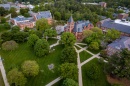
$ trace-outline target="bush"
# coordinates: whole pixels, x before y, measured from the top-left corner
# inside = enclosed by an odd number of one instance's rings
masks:
[[[22,64],[22,68],[21,66],[23,73],[27,76],[34,76],[38,75],[39,71],[39,66],[36,61],[26,61]]]
[[[18,47],[18,45],[15,41],[11,40],[12,41],[7,41],[2,44],[2,49],[4,50],[8,50],[8,51],[17,49]]]
[[[24,76],[22,72],[19,72],[17,68],[12,69],[11,71],[9,71],[7,75],[8,81],[10,85],[11,86],[24,86],[26,84],[27,80]]]
[[[97,65],[95,64],[91,64],[86,68],[87,70],[87,76],[91,79],[93,80],[98,79],[100,75],[100,71]]]

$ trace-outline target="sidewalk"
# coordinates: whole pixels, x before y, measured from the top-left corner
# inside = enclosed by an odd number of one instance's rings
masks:
[[[0,56],[0,68],[3,79],[5,86],[10,86],[7,80],[5,70]]]

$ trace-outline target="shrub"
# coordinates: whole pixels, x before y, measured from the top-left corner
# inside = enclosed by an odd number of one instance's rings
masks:
[[[8,51],[17,49],[18,47],[18,45],[15,41],[11,40],[12,41],[7,41],[2,44],[2,49],[4,50],[8,50]]]

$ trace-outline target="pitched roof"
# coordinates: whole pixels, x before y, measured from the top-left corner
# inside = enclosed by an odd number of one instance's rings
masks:
[[[0,4],[0,7],[3,7],[7,10],[9,10],[11,6],[9,5],[11,4]]]
[[[130,34],[130,24],[127,22],[123,22],[120,20],[119,22],[121,23],[116,23],[115,21],[110,19],[107,19],[100,22],[102,23],[101,26],[103,27],[107,27],[105,28],[111,29],[112,28],[122,32]]]
[[[33,17],[30,17],[26,18],[23,16],[19,16],[15,18],[13,18],[13,19],[20,22],[25,21],[33,21]]]
[[[126,48],[129,50],[130,50],[130,37],[124,37],[126,36],[122,37],[121,38],[116,40],[112,43],[107,46],[120,50]]]
[[[51,12],[49,11],[44,11],[40,12],[36,15],[37,19],[46,18],[52,18]]]
[[[88,21],[90,20],[86,21],[77,21],[74,25],[73,33],[74,32],[82,32],[85,26],[88,26],[88,24],[92,24]]]
[[[68,21],[69,23],[74,22],[73,17],[71,15]]]

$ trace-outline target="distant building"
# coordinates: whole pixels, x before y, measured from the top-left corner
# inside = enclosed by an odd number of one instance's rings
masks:
[[[108,45],[106,51],[107,49],[107,54],[110,55],[112,55],[116,53],[121,51],[122,49],[127,48],[129,51],[130,49],[130,37],[121,37],[121,38],[116,40],[112,43]]]
[[[119,20],[121,19],[112,20],[110,18],[100,21],[96,24],[97,26],[98,27],[102,29],[104,31],[102,32],[107,32],[108,29],[112,29],[112,28],[117,30],[121,32],[123,36],[130,36],[130,22],[125,20],[126,19]]]
[[[66,25],[65,26],[59,25],[57,26],[56,27],[57,34],[62,34],[60,33],[64,32],[64,29]]]
[[[107,7],[107,3],[105,2],[99,2],[99,5],[104,8],[106,8]]]
[[[19,26],[21,30],[25,29],[25,27],[32,28],[35,26],[35,22],[33,18],[33,17],[26,18],[23,16],[19,16],[15,18],[10,19],[12,20],[10,21],[15,25]]]
[[[43,18],[47,19],[48,23],[51,24],[52,24],[52,17],[50,11],[46,11],[35,13],[34,13],[31,11],[29,11],[29,12],[32,17],[25,18],[24,16],[19,16],[15,18],[12,18],[11,21],[13,24],[18,26],[23,30],[25,27],[32,28],[35,26],[35,22],[39,19]]]
[[[83,32],[84,30],[88,30],[92,28],[93,28],[93,24],[89,22],[91,21],[87,20],[89,21],[80,21],[74,22],[73,17],[72,19],[72,15],[69,19],[65,28],[64,31],[67,32],[73,33],[76,37],[78,39],[82,39],[83,37]]]
[[[6,9],[6,10],[10,10],[11,7],[10,4],[0,4],[0,7],[2,7]]]
[[[119,16],[116,18],[121,19],[125,19],[130,15],[125,13],[121,13],[117,15]]]
[[[51,24],[52,24],[53,19],[52,18],[51,12],[49,11],[44,11],[36,13],[31,12],[33,13],[30,12],[30,15],[33,16],[35,21],[39,19],[43,18],[47,19],[48,23]]]

